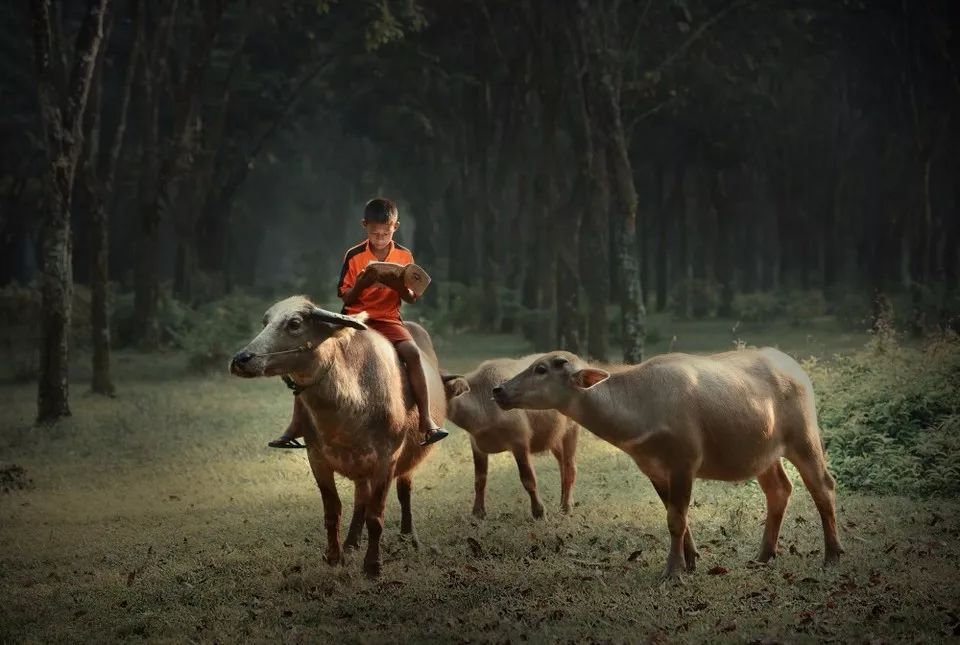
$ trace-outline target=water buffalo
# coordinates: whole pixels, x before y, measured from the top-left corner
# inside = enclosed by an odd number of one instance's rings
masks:
[[[231,360],[230,371],[237,376],[250,377],[288,375],[301,390],[295,405],[294,420],[303,430],[309,462],[322,496],[328,541],[327,561],[333,565],[341,560],[340,528],[341,504],[333,477],[337,472],[355,482],[354,514],[344,547],[357,546],[365,520],[369,541],[363,568],[371,578],[379,575],[382,567],[380,549],[386,499],[392,480],[397,478],[397,492],[401,507],[401,533],[414,535],[410,503],[413,470],[433,448],[419,446],[418,414],[405,371],[392,344],[382,335],[366,328],[363,315],[353,318],[321,309],[301,295],[279,301],[266,311],[263,330]],[[430,394],[432,419],[442,424],[446,415],[446,403],[435,354],[427,334],[421,327],[408,323],[419,347]]]
[[[567,351],[547,354],[516,376],[493,389],[494,398],[505,409],[557,409],[593,433],[626,452],[651,480],[666,508],[671,547],[664,576],[673,578],[683,569],[694,570],[697,552],[686,520],[694,478],[734,481],[756,477],[767,498],[767,519],[758,559],[765,562],[777,554],[778,534],[793,486],[780,460],[783,456],[796,466],[820,513],[825,541],[825,563],[836,562],[842,551],[836,528],[834,479],[827,470],[818,426],[812,385],[806,373],[792,358],[772,347],[702,356],[673,353],[650,359],[638,365],[599,370]]]

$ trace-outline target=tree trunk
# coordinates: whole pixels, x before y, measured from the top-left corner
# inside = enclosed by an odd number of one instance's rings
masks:
[[[620,267],[621,285],[620,294],[623,361],[629,364],[642,362],[646,332],[646,314],[641,286],[637,256],[636,226],[637,222],[637,196],[633,180],[633,174],[626,151],[625,139],[619,117],[619,105],[617,114],[614,146],[608,149],[611,170],[614,182],[614,217],[618,221],[621,240],[620,249]]]
[[[571,199],[562,209],[555,221],[558,239],[563,240],[566,251],[556,255],[556,298],[557,346],[578,355],[582,353],[583,347],[580,319],[580,289],[579,256],[581,217],[581,207],[577,195],[588,188],[578,182],[574,187]]]
[[[713,174],[711,185],[711,198],[717,217],[717,233],[716,274],[720,287],[720,298],[718,308],[718,317],[732,317],[733,310],[732,306],[734,291],[732,244],[732,231],[735,224],[732,212],[728,205],[728,199],[726,189],[721,171],[717,170]]]
[[[668,202],[668,198],[662,198],[658,203],[656,229],[657,237],[656,264],[656,305],[657,311],[661,312],[665,310],[667,305],[668,275]],[[663,186],[663,175],[662,170],[658,175],[659,189],[665,194]]]
[[[45,177],[45,215],[42,234],[41,319],[42,340],[38,395],[38,422],[48,423],[70,414],[68,385],[69,339],[73,285],[72,278],[70,227],[73,186],[77,162],[83,146],[84,115],[103,37],[103,28],[108,0],[91,0],[76,41],[71,75],[67,86],[58,85],[55,63],[64,54],[53,47],[53,32],[61,26],[52,24],[50,0],[31,0],[31,12],[38,83],[38,95],[48,162]]]
[[[140,21],[145,20],[143,8],[139,3],[135,7],[135,20],[138,25],[134,42],[128,58],[123,83],[123,90],[118,118],[110,148],[101,161],[97,158],[99,149],[98,140],[102,130],[102,120],[99,115],[99,99],[102,95],[102,71],[98,72],[96,112],[91,131],[90,154],[85,165],[88,171],[87,183],[92,225],[91,252],[92,259],[91,272],[91,310],[92,376],[91,386],[94,393],[112,396],[115,391],[110,372],[111,348],[109,306],[109,219],[108,206],[114,202],[113,195],[117,168],[124,142],[129,108],[141,47],[143,30],[139,28]],[[99,174],[100,184],[95,173]]]
[[[582,228],[580,255],[580,269],[583,276],[583,284],[588,304],[587,329],[587,354],[590,359],[607,362],[608,344],[608,326],[606,306],[610,299],[609,239],[610,213],[609,179],[606,160],[603,155],[593,155],[589,176],[590,184]]]

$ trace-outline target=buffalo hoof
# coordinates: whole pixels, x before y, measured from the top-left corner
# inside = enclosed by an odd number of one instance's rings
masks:
[[[840,557],[843,552],[842,548],[835,550],[829,550],[825,553],[824,562],[824,566],[833,566],[838,565],[840,561]]]
[[[472,514],[475,518],[480,519],[485,519],[486,515],[485,509],[481,507],[474,507]]]
[[[368,579],[376,579],[381,575],[382,569],[382,562],[378,560],[376,561],[364,561],[364,572]]]
[[[356,540],[344,541],[343,547],[344,551],[353,551],[358,550],[360,546],[360,542],[359,538]]]
[[[660,579],[661,584],[683,584],[683,580],[681,577],[681,573],[682,569],[679,567],[669,567],[661,574]]]
[[[777,557],[778,553],[774,550],[763,548],[760,553],[755,560],[758,563],[763,564],[767,564],[772,559]]]
[[[342,553],[339,549],[337,550],[328,550],[325,559],[327,563],[331,566],[335,566],[342,563],[343,560]]]
[[[545,510],[542,504],[532,506],[531,510],[533,518],[538,519],[542,519],[544,516]]]
[[[561,506],[561,513],[565,515],[569,515],[572,511],[572,506],[569,504],[565,504]]]

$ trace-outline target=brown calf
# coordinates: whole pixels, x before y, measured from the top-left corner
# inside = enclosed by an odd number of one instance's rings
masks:
[[[514,455],[522,484],[530,496],[531,512],[534,518],[541,518],[545,511],[538,494],[536,476],[530,455],[550,450],[559,463],[561,479],[561,512],[569,513],[572,503],[572,492],[576,478],[576,452],[579,429],[577,424],[556,411],[505,411],[494,402],[490,393],[497,384],[516,375],[542,354],[518,359],[503,358],[485,361],[465,376],[443,376],[448,402],[448,418],[470,434],[475,473],[475,496],[473,515],[482,518],[486,514],[485,499],[488,463],[488,455],[509,451]]]

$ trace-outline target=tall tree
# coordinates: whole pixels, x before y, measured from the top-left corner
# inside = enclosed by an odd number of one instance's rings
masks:
[[[40,110],[48,163],[45,179],[45,209],[42,239],[42,338],[38,398],[38,422],[50,422],[70,414],[68,394],[69,335],[73,289],[70,228],[73,189],[78,159],[82,151],[84,115],[104,33],[103,28],[109,0],[90,0],[76,42],[69,79],[64,83],[60,65],[64,58],[61,41],[55,35],[62,27],[54,23],[50,0],[32,0],[31,7]]]
[[[112,136],[107,137],[108,128],[104,127],[101,105],[104,89],[105,70],[101,59],[95,76],[87,119],[89,124],[85,156],[80,167],[86,207],[93,227],[91,238],[91,298],[92,392],[111,395],[115,392],[110,369],[111,344],[109,306],[109,217],[114,201],[114,190],[118,165],[125,138],[127,120],[137,66],[139,62],[142,29],[136,27],[132,48],[128,53],[121,81],[121,97]],[[134,25],[144,19],[143,0],[134,0]],[[100,58],[104,57],[107,47],[101,47]]]

